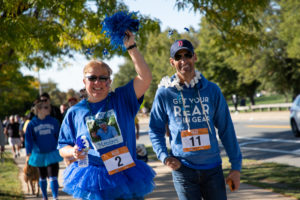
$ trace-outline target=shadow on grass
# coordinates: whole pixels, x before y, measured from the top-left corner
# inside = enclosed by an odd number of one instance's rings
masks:
[[[267,163],[251,160],[244,160],[241,175],[241,182],[251,185],[258,186],[258,187],[272,190],[273,192],[280,193],[287,196],[292,196],[300,200],[300,168],[295,167],[287,165],[280,164],[274,163]],[[227,159],[223,159],[223,165],[225,177],[229,173],[230,167],[229,169],[229,164]]]
[[[9,191],[0,191],[0,200],[5,200],[12,199],[19,200],[24,199],[22,195],[18,194],[13,194]]]

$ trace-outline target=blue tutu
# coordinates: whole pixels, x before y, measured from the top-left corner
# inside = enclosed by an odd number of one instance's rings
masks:
[[[59,155],[59,151],[58,150],[54,150],[54,151],[47,153],[40,153],[33,151],[29,159],[29,165],[36,167],[46,167],[52,164],[57,163],[63,160],[63,158]]]
[[[147,194],[153,191],[155,185],[153,179],[155,176],[154,170],[142,161],[136,160],[135,162],[136,166],[130,168],[115,174],[109,175],[104,165],[98,166],[90,165],[84,168],[78,166],[77,162],[73,163],[65,169],[64,174],[63,191],[71,195],[75,198],[89,199],[98,200],[113,200],[119,198],[129,199],[136,197],[143,197]]]

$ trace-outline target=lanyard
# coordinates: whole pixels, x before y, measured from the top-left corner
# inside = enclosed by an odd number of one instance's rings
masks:
[[[201,98],[199,88],[198,90],[195,86],[195,90],[197,90],[199,98],[200,103],[201,105],[202,111],[205,117],[205,120],[208,126],[210,134],[211,133],[212,133],[210,125],[208,121],[208,118],[205,112],[203,104]],[[187,123],[188,129],[189,132],[190,130],[190,125],[188,119],[187,112],[186,114],[185,105],[186,107],[184,97],[182,91],[180,91],[181,97],[183,104],[183,114]]]

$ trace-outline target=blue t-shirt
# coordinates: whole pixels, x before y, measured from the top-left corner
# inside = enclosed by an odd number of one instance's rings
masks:
[[[113,126],[107,126],[107,128],[106,128],[107,130],[101,129],[103,128],[98,129],[97,134],[97,136],[99,136],[101,140],[105,140],[110,139],[118,135],[116,128]]]
[[[42,120],[35,116],[29,123],[26,130],[25,137],[25,145],[27,154],[33,153],[31,152],[34,151],[38,153],[48,153],[52,151],[56,150],[58,137],[59,133],[59,121],[49,115],[44,119]]]
[[[124,86],[116,89],[115,92],[111,92],[104,100],[96,103],[90,103],[85,99],[73,106],[68,110],[61,126],[58,144],[58,149],[62,148],[67,145],[74,146],[77,138],[85,135],[90,143],[89,160],[90,164],[97,165],[102,165],[103,163],[100,157],[101,155],[119,147],[126,145],[128,148],[130,153],[135,160],[136,158],[136,144],[135,133],[134,118],[138,111],[143,98],[143,97],[138,100],[135,93],[132,80]],[[114,126],[108,129],[108,132],[115,132],[109,138],[107,135],[106,139],[102,140],[96,134],[100,133],[99,129],[104,122],[107,127]]]

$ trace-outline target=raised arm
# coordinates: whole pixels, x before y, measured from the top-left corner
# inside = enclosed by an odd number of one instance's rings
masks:
[[[138,99],[143,96],[146,91],[149,87],[152,80],[152,74],[148,66],[143,57],[134,44],[135,44],[135,38],[133,34],[129,31],[126,32],[127,38],[124,42],[125,47],[128,48],[128,52],[134,64],[137,75],[134,80],[134,88],[136,95]]]

